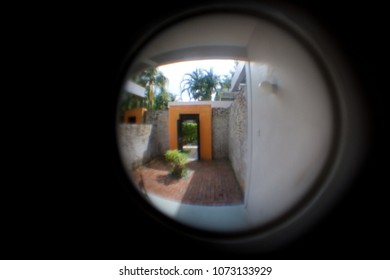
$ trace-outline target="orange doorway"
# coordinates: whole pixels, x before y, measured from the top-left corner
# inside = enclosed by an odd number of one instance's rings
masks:
[[[169,106],[169,139],[170,149],[183,149],[182,140],[182,124],[186,121],[192,121],[197,123],[197,150],[198,160],[212,160],[212,110],[211,105],[187,105],[175,104]]]
[[[200,131],[199,114],[180,114],[180,118],[179,118],[177,126],[178,130],[178,149],[187,152],[190,160],[200,160]]]

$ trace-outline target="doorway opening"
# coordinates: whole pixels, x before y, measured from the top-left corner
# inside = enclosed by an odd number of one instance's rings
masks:
[[[188,157],[189,161],[195,161],[200,160],[200,131],[199,114],[180,114],[177,127],[178,129],[178,148],[182,151],[188,153]]]

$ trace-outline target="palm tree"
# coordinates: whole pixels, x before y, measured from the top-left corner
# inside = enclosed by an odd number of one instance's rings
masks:
[[[201,96],[202,92],[202,69],[197,68],[191,73],[186,73],[184,77],[188,77],[182,80],[181,85],[182,89],[181,92],[181,96],[184,91],[187,91],[189,95],[190,99],[194,99],[196,100]]]
[[[157,68],[148,68],[135,78],[135,82],[144,87],[146,90],[145,94],[147,98],[147,108],[150,109],[154,109],[155,98],[157,93],[160,93],[165,91],[166,83],[167,83],[167,79],[163,74],[162,72],[157,70]]]
[[[211,100],[212,94],[217,91],[220,86],[219,76],[215,74],[211,68],[209,71],[202,69],[197,68],[191,73],[185,74],[184,78],[181,83],[182,91],[181,89],[181,94],[186,91],[189,95],[190,99],[203,101],[206,100]]]

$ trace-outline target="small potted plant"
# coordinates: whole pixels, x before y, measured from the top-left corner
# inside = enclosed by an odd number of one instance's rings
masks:
[[[167,150],[165,154],[165,159],[170,162],[171,166],[170,174],[174,176],[180,177],[184,177],[187,174],[188,170],[186,166],[186,164],[188,160],[188,155],[176,149],[172,150]]]

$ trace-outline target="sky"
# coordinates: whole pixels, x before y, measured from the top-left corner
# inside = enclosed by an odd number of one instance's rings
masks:
[[[196,68],[200,68],[209,70],[211,67],[216,75],[229,75],[231,70],[233,70],[235,65],[234,60],[199,60],[195,61],[181,62],[159,66],[158,68],[168,79],[168,92],[172,93],[178,96],[180,96],[181,89],[180,86],[182,80],[185,74],[193,72]],[[189,96],[185,93],[182,94],[183,101],[189,101]]]

